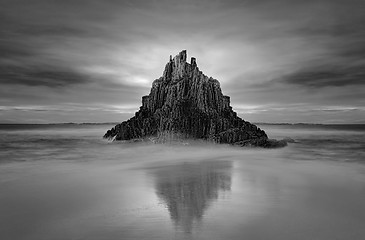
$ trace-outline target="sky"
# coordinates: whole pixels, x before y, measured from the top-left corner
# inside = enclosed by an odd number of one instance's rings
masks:
[[[365,0],[359,0],[234,0],[181,0],[177,1],[169,0],[102,0],[0,0],[0,123],[114,122],[120,122],[132,117],[141,105],[141,96],[149,94],[152,81],[160,77],[170,56],[186,49],[189,57],[194,56],[200,69],[207,75],[220,81],[223,93],[230,96],[233,109],[245,120],[252,122],[295,123],[365,123]]]

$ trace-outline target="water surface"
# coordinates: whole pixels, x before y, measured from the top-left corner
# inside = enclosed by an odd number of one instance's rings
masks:
[[[307,239],[365,239],[365,172],[364,157],[365,148],[364,129],[360,127],[268,125],[259,126],[274,138],[291,137],[297,141],[282,149],[245,149],[219,145],[189,146],[175,146],[111,143],[100,138],[110,125],[5,125],[1,125],[0,134],[0,239],[60,240],[69,239]]]

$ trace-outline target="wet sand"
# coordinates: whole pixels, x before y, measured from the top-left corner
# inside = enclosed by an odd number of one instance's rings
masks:
[[[0,167],[0,239],[54,240],[75,239],[266,239],[365,239],[365,166],[361,164],[329,161],[303,160],[292,159],[282,156],[292,156],[294,150],[290,147],[278,150],[243,149],[224,146],[130,146],[110,145],[105,148],[93,150],[75,160],[72,154],[62,159],[42,159],[37,161],[4,163]]]

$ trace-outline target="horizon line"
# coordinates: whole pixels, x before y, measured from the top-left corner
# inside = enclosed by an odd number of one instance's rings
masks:
[[[48,123],[34,123],[8,122],[0,123],[0,125],[98,125],[115,124],[119,124],[122,122],[68,122]],[[251,122],[249,123],[260,125],[365,125],[365,121],[364,123],[317,123],[297,122],[293,123],[283,122]],[[248,122],[250,121],[245,121]]]

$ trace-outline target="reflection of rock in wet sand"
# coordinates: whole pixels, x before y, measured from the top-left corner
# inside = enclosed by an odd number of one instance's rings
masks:
[[[156,171],[156,190],[157,194],[169,210],[171,218],[175,223],[176,226],[181,228],[185,232],[191,232],[194,222],[197,223],[202,219],[204,212],[207,208],[212,200],[217,199],[220,191],[226,191],[231,189],[231,162],[205,162],[203,163],[188,163],[160,168]]]

